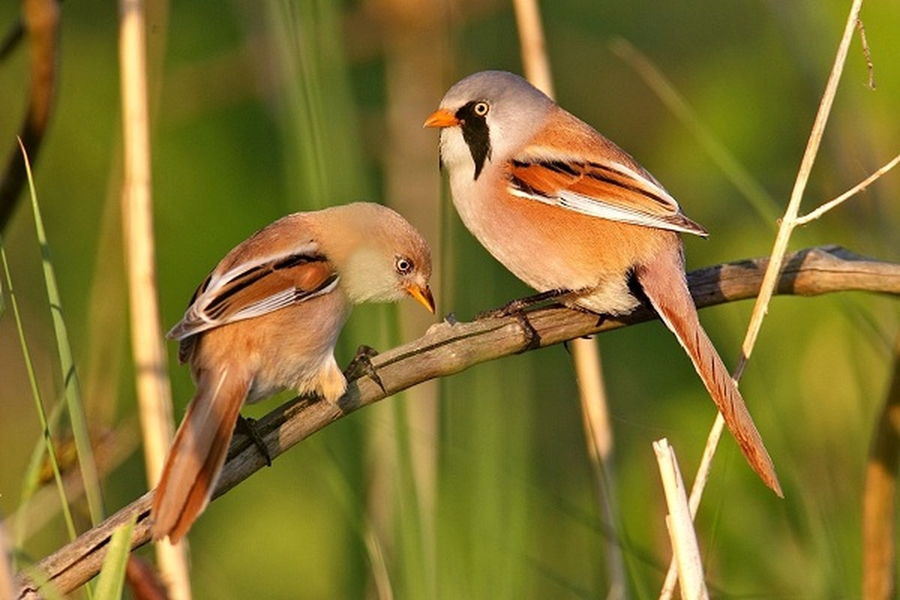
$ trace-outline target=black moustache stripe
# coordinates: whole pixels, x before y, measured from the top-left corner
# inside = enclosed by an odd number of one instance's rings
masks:
[[[468,146],[474,162],[474,180],[477,180],[491,154],[490,132],[484,116],[475,115],[473,107],[479,102],[473,100],[456,111],[455,116],[459,121],[464,140]]]

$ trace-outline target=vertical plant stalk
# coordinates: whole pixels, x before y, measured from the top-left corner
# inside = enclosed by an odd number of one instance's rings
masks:
[[[145,6],[142,0],[120,0],[120,58],[124,151],[124,177],[122,193],[122,209],[130,308],[130,324],[140,418],[148,483],[152,488],[159,479],[173,434],[171,392],[167,373],[164,347],[160,333],[162,329],[159,315],[152,215],[149,118],[147,86]],[[163,543],[156,546],[157,558],[172,597],[179,599],[191,598],[185,544],[172,545]]]
[[[850,43],[857,25],[863,0],[854,0],[850,10],[832,68],[821,100],[787,207],[781,221],[757,299],[753,309],[734,376],[735,382],[739,381],[753,350],[770,302],[774,294],[792,232],[800,223],[800,205],[820,144],[846,60]],[[724,424],[722,414],[718,413],[707,440],[702,461],[691,490],[690,503],[692,507],[699,505],[710,471],[713,457],[719,442]],[[671,583],[675,566],[673,559],[660,595],[660,600],[666,600],[672,596]]]
[[[845,27],[829,77],[800,166],[787,208],[782,218],[759,295],[755,304],[742,349],[742,353],[734,377],[738,381],[751,355],[777,283],[792,232],[796,226],[801,202],[821,141],[847,57],[849,46],[856,28],[863,0],[854,0]]]
[[[719,412],[708,435],[697,473],[694,480],[688,502],[691,518],[695,518],[698,511],[703,492],[708,481],[715,453],[724,430],[724,419]],[[678,570],[676,560],[674,556],[670,562],[659,597],[660,600],[668,600],[673,597],[678,583]]]
[[[618,533],[617,479],[613,460],[614,440],[606,398],[599,345],[592,340],[579,338],[570,342],[580,394],[582,417],[598,500],[602,512],[601,517],[607,531]],[[605,545],[607,566],[610,582],[606,599],[628,598],[625,565],[620,535],[607,536]],[[577,348],[571,345],[578,341]]]
[[[693,525],[693,516],[689,507],[684,485],[674,452],[666,439],[652,443],[656,454],[669,512],[666,521],[674,553],[684,598],[707,600],[709,596],[704,581],[704,574],[697,540]]]
[[[555,96],[550,65],[547,53],[540,12],[537,0],[514,0],[514,6],[519,36],[524,70],[527,79],[551,98]]]
[[[608,531],[617,532],[617,513],[615,501],[615,473],[612,462],[613,435],[609,420],[607,396],[603,381],[599,348],[595,340],[580,338],[570,341],[569,347],[572,354],[589,454],[592,465],[600,511]],[[551,98],[555,96],[550,65],[537,0],[514,0],[514,5],[520,41],[524,71],[527,79]],[[618,540],[621,536],[616,535],[606,543],[610,599],[627,597],[626,579],[622,551]]]
[[[332,0],[282,0],[266,3],[265,11],[277,65],[286,84],[277,99],[283,106],[286,156],[291,167],[288,179],[290,194],[302,209],[320,208],[362,197],[371,197],[371,182],[366,178],[367,166],[359,143],[361,123],[350,85],[342,25],[342,8]],[[381,419],[390,432],[380,431],[372,437],[362,433],[363,459],[367,476],[367,488],[362,499],[355,493],[347,495],[349,501],[360,502],[360,529],[363,533],[371,567],[372,587],[382,599],[395,594],[417,597],[434,596],[416,582],[435,581],[428,571],[433,570],[421,535],[419,503],[411,490],[416,476],[409,473],[409,429],[402,426],[403,414],[399,403],[382,407]],[[364,341],[379,349],[390,340],[396,342],[399,337],[395,307],[369,307],[379,315],[367,321],[355,320],[346,325],[341,335],[340,353],[346,340]],[[378,2],[385,24],[390,27],[392,2]],[[422,188],[407,178],[408,192]],[[413,3],[405,3],[413,11],[417,10]],[[400,510],[404,510],[402,519],[396,518]],[[396,40],[386,39],[386,46]],[[422,151],[417,157],[430,155]]]
[[[900,465],[900,338],[895,344],[895,356],[893,377],[884,405],[875,426],[866,471],[863,501],[863,521],[862,525],[863,541],[863,598],[867,600],[877,600],[896,597],[896,535],[896,521],[898,472]]]
[[[387,137],[384,151],[385,195],[390,206],[407,217],[432,244],[433,264],[443,265],[441,245],[436,243],[441,238],[441,188],[435,185],[434,138],[422,134],[422,126],[410,115],[427,115],[443,92],[446,57],[446,7],[431,0],[370,0],[368,8],[383,15]],[[372,466],[372,481],[384,490],[390,485],[397,493],[398,502],[387,503],[374,494],[369,494],[367,509],[379,535],[389,535],[397,516],[388,514],[415,505],[417,514],[405,513],[404,519],[418,519],[416,547],[422,556],[421,593],[432,597],[438,595],[437,572],[437,495],[441,425],[439,381],[432,381],[405,391],[407,401],[394,404],[393,411],[405,411],[404,415],[393,415],[391,426],[397,429],[392,440],[378,434],[370,443],[378,455],[395,454],[389,459]],[[412,339],[434,322],[434,317],[425,311],[400,310],[401,339]],[[446,307],[448,295],[443,287],[442,269],[436,269],[431,281],[432,288],[440,291],[439,297]],[[394,463],[408,466],[410,473],[384,468]],[[399,486],[394,480],[408,481],[409,485]],[[416,495],[411,501],[403,495],[409,493]]]

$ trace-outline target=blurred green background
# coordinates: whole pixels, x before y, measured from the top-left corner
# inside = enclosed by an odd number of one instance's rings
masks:
[[[336,598],[434,598],[597,598],[609,592],[607,541],[622,547],[631,596],[656,598],[670,554],[652,440],[668,436],[691,479],[715,410],[676,341],[658,322],[600,336],[615,439],[616,533],[601,522],[569,355],[561,346],[485,364],[358,412],[314,436],[210,506],[190,534],[195,597]],[[196,285],[230,247],[284,213],[366,198],[391,204],[422,229],[437,253],[439,315],[453,311],[460,320],[529,292],[473,241],[452,210],[438,171],[437,134],[420,126],[452,82],[485,67],[522,71],[514,14],[508,2],[464,0],[235,0],[228,2],[174,2],[150,24],[154,194],[161,304],[166,327],[178,321]],[[774,218],[763,218],[682,118],[673,113],[615,48],[624,39],[649,58],[674,85],[710,135],[750,174],[772,216],[783,212],[850,4],[836,1],[630,2],[559,0],[541,6],[558,101],[629,151],[677,197],[686,213],[711,231],[710,240],[686,239],[688,268],[767,254],[774,238]],[[856,598],[861,577],[861,496],[867,447],[887,386],[899,314],[892,298],[846,294],[815,298],[775,298],[741,387],[780,474],[786,497],[779,501],[756,478],[726,435],[697,521],[710,589],[718,597]],[[110,513],[147,491],[137,433],[120,229],[121,141],[116,7],[112,3],[68,1],[63,6],[61,78],[53,122],[34,171],[95,440],[104,440],[102,455],[122,457],[103,480]],[[900,145],[900,3],[871,3],[862,10],[878,88],[872,91],[859,41],[855,40],[806,198],[806,210],[843,192],[895,155]],[[18,509],[24,471],[40,431],[11,312],[0,315],[0,512],[9,517]],[[797,233],[792,248],[831,243],[886,260],[898,260],[900,175],[890,174],[854,200]],[[62,388],[31,213],[24,201],[3,238],[46,404],[59,403]],[[396,307],[366,307],[356,312],[342,337],[339,358],[345,363],[360,342],[384,349],[422,334],[431,319],[411,302]],[[12,149],[27,90],[27,54],[21,49],[0,65],[0,151]],[[746,302],[706,310],[700,316],[728,365],[734,365],[752,305]],[[65,531],[52,499],[37,511],[21,553],[37,560],[65,542]],[[171,374],[178,418],[194,390],[170,343]],[[12,26],[19,2],[0,2],[0,33]],[[258,417],[278,400],[244,411]]]

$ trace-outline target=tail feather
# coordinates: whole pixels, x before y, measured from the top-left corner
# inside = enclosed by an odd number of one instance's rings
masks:
[[[765,483],[779,496],[783,495],[772,461],[734,381],[700,322],[684,276],[683,258],[679,247],[676,251],[659,253],[653,260],[637,268],[635,274],[641,288],[660,317],[676,337],[689,356],[697,372],[722,415],[728,428],[738,443],[747,461]]]
[[[197,391],[176,434],[154,497],[151,512],[153,540],[158,540],[168,535],[171,542],[176,543],[184,536],[209,502],[224,463],[240,410],[249,389],[249,380],[222,371],[217,381],[202,380],[198,382]]]

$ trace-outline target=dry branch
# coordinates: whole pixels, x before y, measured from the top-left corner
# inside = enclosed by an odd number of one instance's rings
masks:
[[[256,424],[273,458],[333,422],[359,409],[424,381],[454,374],[480,363],[525,351],[528,337],[515,317],[486,319],[464,323],[441,323],[430,328],[424,336],[410,343],[384,352],[372,360],[385,387],[385,392],[367,377],[351,381],[346,394],[337,406],[304,398],[296,398],[276,408]],[[787,256],[777,286],[777,293],[808,296],[840,291],[865,291],[900,295],[900,265],[864,258],[835,245],[803,250]],[[102,562],[111,533],[135,513],[139,515],[131,545],[136,548],[149,540],[149,509],[152,493],[147,493],[35,566],[41,577],[20,573],[17,577],[18,598],[34,598],[39,595],[34,580],[45,578],[64,594],[76,588],[96,574]],[[693,271],[688,278],[698,308],[753,297],[758,292],[768,260],[756,258]],[[598,324],[596,317],[557,306],[550,306],[529,313],[529,322],[540,337],[541,347],[653,319],[652,311],[640,309],[624,318],[608,319]],[[265,459],[244,435],[236,435],[216,493],[222,495],[265,465]]]
[[[3,41],[2,55],[7,56],[26,33],[29,39],[30,71],[29,98],[26,113],[18,135],[32,162],[37,160],[38,152],[50,119],[57,79],[60,23],[60,8],[58,0],[23,0],[23,18]],[[12,217],[19,197],[27,181],[25,164],[18,144],[13,144],[0,179],[0,233]]]

